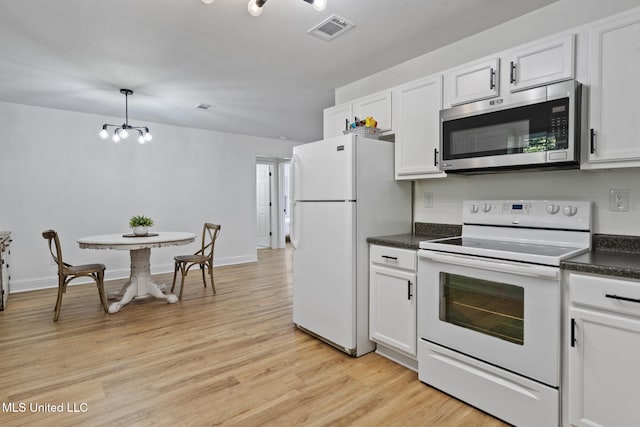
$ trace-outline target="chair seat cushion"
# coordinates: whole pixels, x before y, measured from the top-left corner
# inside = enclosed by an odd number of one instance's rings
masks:
[[[87,264],[85,265],[77,265],[65,267],[65,273],[70,274],[80,274],[96,272],[107,269],[104,264]]]
[[[177,262],[198,263],[203,263],[209,261],[209,257],[208,256],[198,255],[178,255],[180,256],[175,256],[174,259]]]

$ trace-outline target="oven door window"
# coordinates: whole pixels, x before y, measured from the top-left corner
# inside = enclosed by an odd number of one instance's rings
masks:
[[[458,326],[469,329],[519,345],[524,345],[524,288],[515,285],[490,281],[448,273],[440,272],[440,320]]]
[[[569,132],[569,98],[555,100],[443,122],[443,160],[449,160],[490,156],[565,150],[569,148],[568,136]]]

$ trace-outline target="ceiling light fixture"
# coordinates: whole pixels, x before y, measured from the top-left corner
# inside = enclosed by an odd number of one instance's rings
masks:
[[[253,16],[260,16],[262,13],[263,9],[262,9],[267,0],[250,0],[248,4],[248,9],[249,13]],[[312,5],[314,9],[318,11],[322,11],[326,9],[327,4],[327,0],[302,0]]]
[[[129,89],[120,89],[120,93],[125,94],[125,123],[119,126],[111,124],[104,124],[101,131],[99,132],[99,136],[103,139],[107,139],[109,136],[108,127],[114,127],[115,129],[112,138],[112,142],[118,143],[122,139],[127,139],[129,135],[128,130],[135,130],[139,133],[138,142],[142,144],[153,139],[148,127],[135,127],[128,124],[128,96],[133,94],[133,91]]]

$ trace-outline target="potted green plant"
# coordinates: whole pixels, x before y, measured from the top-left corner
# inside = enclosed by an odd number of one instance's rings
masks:
[[[133,215],[129,221],[129,225],[132,229],[133,233],[138,236],[143,236],[148,234],[148,228],[154,225],[153,220],[149,217],[142,215]]]

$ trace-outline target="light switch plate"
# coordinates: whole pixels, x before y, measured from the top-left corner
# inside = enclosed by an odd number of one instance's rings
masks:
[[[433,206],[433,193],[431,192],[425,192],[424,195],[424,207],[427,208],[432,208]]]

